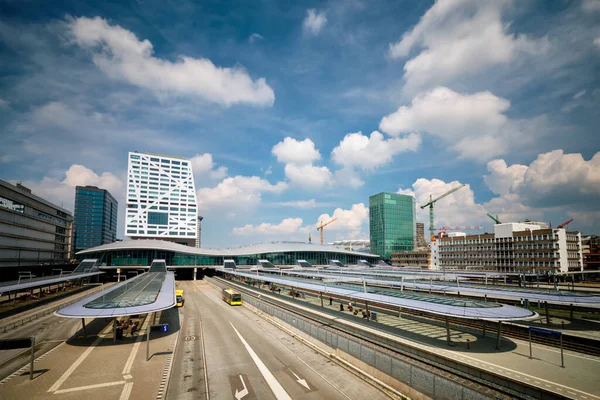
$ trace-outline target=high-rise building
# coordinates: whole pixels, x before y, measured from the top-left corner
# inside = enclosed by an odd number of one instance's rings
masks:
[[[443,237],[432,246],[432,261],[434,268],[468,268],[491,269],[503,272],[532,271],[540,272],[549,271],[571,272],[583,270],[583,263],[582,240],[579,232],[548,228],[530,223],[504,223],[494,225],[494,233],[471,235],[459,232],[450,233],[447,237]]]
[[[127,204],[126,214],[125,235],[133,239],[139,239],[150,238],[170,241],[190,246],[195,245],[197,235],[198,213],[193,174],[190,161],[184,158],[147,153],[130,152],[128,157]]]
[[[416,218],[415,201],[413,196],[391,193],[386,193],[382,192],[369,197],[370,241],[370,247],[371,253],[380,255],[381,257],[389,259],[391,253],[409,251],[413,251],[415,247],[416,237],[416,227],[415,222]]]
[[[69,262],[71,255],[71,233],[73,218],[70,212],[47,201],[35,195],[27,188],[18,183],[16,186],[0,179],[0,267],[32,266],[44,264],[63,264]]]
[[[114,198],[107,190],[98,188],[94,186],[76,186],[75,202],[74,225],[74,246],[75,252],[89,248],[115,242],[116,238],[118,215],[118,203]]]
[[[420,248],[422,247],[426,247],[427,245],[425,238],[425,232],[424,223],[420,222],[416,222],[416,237],[417,237],[416,241],[416,246]]]

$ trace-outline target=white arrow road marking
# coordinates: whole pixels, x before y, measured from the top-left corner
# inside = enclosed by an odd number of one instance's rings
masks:
[[[310,388],[305,379],[300,379],[300,377],[290,369],[290,371],[296,378],[297,382],[303,386],[308,390],[310,390]]]
[[[234,325],[230,322],[231,325],[248,352],[254,362],[275,396],[279,400],[293,400],[262,361],[237,330]]]
[[[241,399],[249,393],[244,381],[242,375],[239,376],[243,386],[243,390],[239,391],[236,388],[235,397],[238,400],[240,400]]]

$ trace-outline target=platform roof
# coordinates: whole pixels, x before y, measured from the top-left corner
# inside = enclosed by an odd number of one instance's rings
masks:
[[[562,291],[547,289],[521,288],[476,285],[469,283],[462,283],[458,285],[454,283],[438,283],[404,279],[403,286],[407,288],[411,288],[421,290],[433,290],[439,292],[454,294],[459,293],[467,295],[474,295],[487,296],[495,298],[522,299],[545,301],[556,304],[569,304],[585,306],[595,305],[600,306],[600,296],[580,292]],[[305,271],[289,270],[287,271],[282,271],[283,274],[322,278],[347,279],[353,276],[360,280],[364,279],[367,283],[372,284],[400,287],[402,281],[400,277],[393,277],[381,278],[374,274],[356,274],[351,271],[319,271],[319,273]]]
[[[79,255],[84,255],[97,252],[123,250],[148,249],[178,252],[179,253],[212,256],[240,256],[279,252],[322,252],[346,254],[350,254],[360,256],[367,258],[379,258],[378,255],[361,252],[349,251],[332,246],[325,246],[300,242],[274,242],[231,248],[219,249],[201,248],[197,248],[161,240],[154,240],[150,239],[146,240],[139,239],[116,242],[86,249],[76,253]]]
[[[104,272],[98,270],[98,264],[96,259],[85,259],[71,272],[62,273],[59,275],[54,275],[42,277],[36,277],[30,278],[24,277],[19,280],[4,282],[0,284],[0,295],[6,293],[24,291],[24,290],[50,286],[59,283],[104,274]]]
[[[157,272],[147,272],[120,283],[107,290],[102,291],[61,309],[55,312],[57,316],[69,318],[84,318],[117,317],[155,312],[170,308],[176,305],[174,272],[167,272],[164,268]],[[156,271],[155,264],[150,269]]]
[[[344,284],[334,284],[326,285],[313,280],[299,278],[295,279],[269,274],[255,274],[237,271],[226,271],[226,273],[242,277],[262,280],[299,289],[305,289],[323,293],[327,295],[337,295],[351,298],[357,301],[367,301],[395,307],[411,309],[444,316],[480,320],[501,321],[524,320],[538,318],[538,314],[529,310],[513,306],[490,302],[480,302],[458,299],[445,299],[440,296],[431,296],[395,291],[388,291],[369,287],[367,293],[363,292],[362,286],[354,287]]]

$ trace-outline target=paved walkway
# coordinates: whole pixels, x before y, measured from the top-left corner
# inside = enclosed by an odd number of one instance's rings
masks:
[[[164,334],[153,332],[150,343],[150,360],[146,362],[146,346],[145,335],[130,337],[113,344],[111,319],[96,319],[88,328],[89,335],[87,339],[80,336],[72,338],[36,360],[33,380],[29,380],[29,367],[26,366],[0,383],[1,399],[47,399],[55,397],[61,399],[120,399],[118,400],[156,398],[160,391],[164,371],[176,344],[177,330]],[[176,309],[170,309],[157,316],[157,322],[168,322],[171,327],[178,327],[178,315]],[[149,323],[153,322],[153,314],[143,321],[141,332],[144,332]]]
[[[400,341],[469,365],[473,365],[508,378],[532,384],[574,399],[600,399],[600,382],[598,378],[600,371],[600,358],[569,351],[564,351],[565,368],[561,367],[560,351],[558,349],[536,344],[532,345],[533,359],[529,359],[529,343],[521,340],[502,338],[500,351],[495,350],[496,342],[495,332],[488,332],[485,338],[478,334],[451,329],[452,348],[446,342],[447,335],[445,326],[378,313],[378,322],[362,320],[362,315],[356,316],[347,311],[347,303],[344,303],[344,313],[345,318],[391,333]],[[306,296],[306,298],[297,298],[296,301],[306,302],[320,307],[321,301],[318,297]],[[339,303],[335,302],[330,306],[328,297],[323,297],[324,308],[340,313]],[[287,300],[292,300],[288,293],[282,289],[281,297]],[[470,343],[470,349],[467,349],[467,339]]]

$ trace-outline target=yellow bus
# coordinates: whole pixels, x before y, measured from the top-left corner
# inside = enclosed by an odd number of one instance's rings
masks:
[[[184,290],[180,289],[177,289],[176,292],[176,305],[177,307],[181,307],[183,306],[185,301],[183,296],[184,294]]]
[[[236,305],[240,305],[242,304],[241,293],[237,292],[230,288],[226,288],[228,289],[223,289],[222,294],[222,300],[229,304],[233,306]]]

